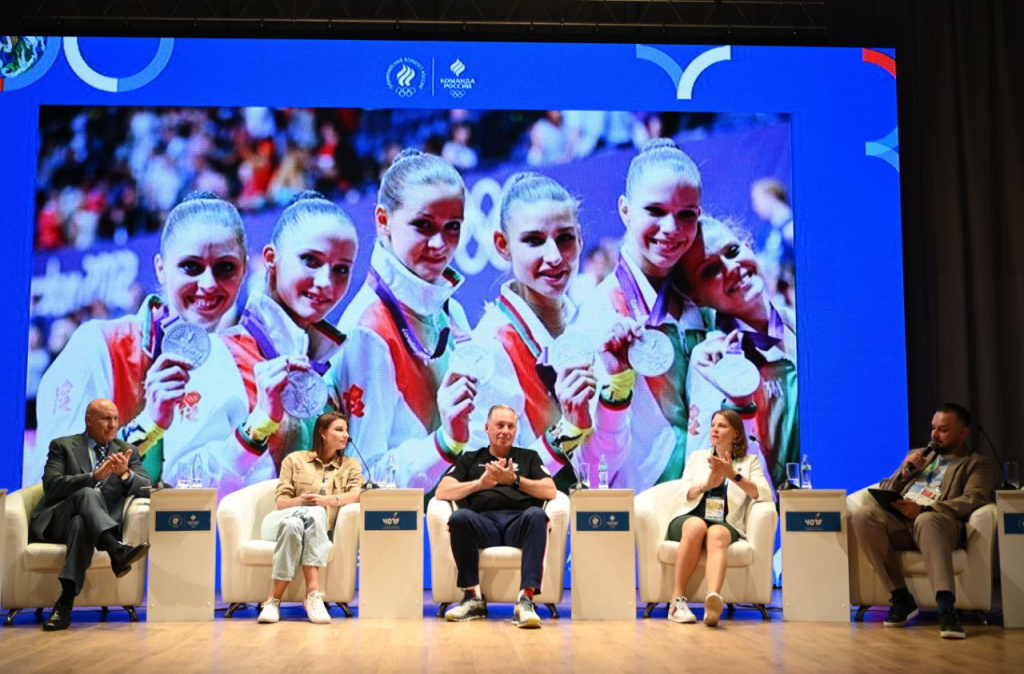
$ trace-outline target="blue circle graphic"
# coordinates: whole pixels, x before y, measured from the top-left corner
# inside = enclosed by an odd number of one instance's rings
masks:
[[[86,63],[82,54],[77,37],[65,37],[65,51],[68,62],[72,69],[84,82],[99,90],[114,93],[126,92],[138,89],[152,82],[167,66],[173,51],[174,38],[160,38],[157,53],[146,67],[136,74],[128,77],[116,78],[100,74]]]

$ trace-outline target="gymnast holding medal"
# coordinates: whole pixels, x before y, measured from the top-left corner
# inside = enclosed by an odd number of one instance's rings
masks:
[[[502,284],[498,298],[490,305],[473,331],[469,348],[459,346],[449,364],[450,371],[476,373],[478,390],[470,422],[472,448],[487,446],[484,424],[488,411],[495,403],[510,406],[522,420],[515,446],[534,448],[563,491],[576,479],[568,464],[575,450],[593,433],[592,411],[598,390],[592,363],[596,352],[584,335],[567,330],[577,311],[566,292],[578,270],[583,238],[578,218],[580,204],[562,185],[548,177],[527,171],[509,177],[499,208],[499,228],[494,235],[495,250],[511,265],[512,279]],[[610,326],[608,340],[616,330],[625,333],[629,328],[624,321]],[[613,415],[619,412],[603,408],[598,413]],[[606,419],[606,428],[615,422]]]
[[[588,331],[608,320],[608,316],[624,317],[638,325],[625,332],[620,343],[609,343],[599,353],[603,369],[598,406],[621,411],[626,418],[598,415],[592,440],[608,463],[611,485],[644,490],[657,483],[680,478],[687,454],[696,448],[702,429],[696,428],[689,392],[689,362],[692,349],[703,340],[712,321],[674,284],[673,271],[696,238],[702,187],[701,177],[695,162],[669,139],[658,139],[647,142],[630,164],[624,194],[618,199],[618,211],[625,228],[623,247],[615,270],[597,286],[581,309],[577,324]],[[602,419],[615,419],[615,424],[606,427]]]
[[[701,215],[697,239],[685,256],[680,268],[687,291],[700,305],[714,309],[717,327],[693,353],[692,368],[713,387],[715,400],[702,407],[733,408],[742,418],[748,435],[758,438],[767,466],[774,466],[775,482],[783,480],[782,467],[788,462],[798,462],[801,456],[798,430],[797,363],[795,319],[791,310],[772,300],[747,235],[731,225],[706,215]]]
[[[465,312],[453,296],[465,279],[449,265],[459,243],[465,204],[465,185],[459,173],[442,158],[409,148],[400,153],[381,179],[375,213],[377,236],[366,281],[344,313],[338,326],[347,336],[346,346],[328,374],[328,381],[346,411],[353,444],[361,450],[372,476],[381,479],[386,468],[391,466],[398,486],[423,488],[428,498],[444,471],[455,461],[469,440],[469,416],[474,407],[478,383],[476,375],[447,372],[450,356],[470,337]]]
[[[341,208],[315,191],[305,191],[295,196],[277,219],[268,244],[261,251],[268,278],[265,290],[249,297],[238,325],[216,336],[232,355],[234,367],[207,375],[209,386],[217,385],[222,391],[216,414],[208,420],[209,436],[219,439],[197,449],[213,486],[227,492],[277,475],[285,455],[312,447],[312,427],[316,417],[329,408],[328,388],[322,377],[341,348],[345,337],[324,318],[347,293],[357,250],[355,226]]]
[[[41,475],[47,447],[51,439],[80,432],[86,406],[97,397],[113,400],[124,423],[118,436],[139,449],[146,470],[154,480],[170,474],[168,467],[183,449],[202,442],[202,416],[210,412],[214,400],[199,408],[193,402],[211,393],[200,389],[194,379],[197,373],[214,370],[231,362],[230,353],[209,336],[233,307],[246,273],[246,234],[236,207],[208,192],[193,192],[170,211],[161,231],[159,252],[152,260],[162,293],[146,297],[137,313],[112,320],[92,320],[81,325],[41,379],[37,401],[38,425],[34,466],[26,466],[26,474]]]

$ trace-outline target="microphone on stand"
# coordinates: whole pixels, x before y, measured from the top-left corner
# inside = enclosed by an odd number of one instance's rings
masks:
[[[924,451],[923,456],[925,460],[923,465],[926,466],[933,460],[938,451],[939,447],[938,443],[933,440],[928,443]],[[909,461],[904,465],[903,476],[904,478],[908,478],[919,469],[911,462]]]
[[[363,485],[361,490],[364,491],[368,490],[379,489],[379,485],[373,482],[371,472],[369,466],[363,457],[358,447],[352,438],[349,437],[348,443],[354,448],[359,459],[366,471],[366,480]]]
[[[582,480],[573,463],[572,458],[567,456],[568,464],[576,481],[574,484],[569,486],[569,492],[571,493],[583,489],[590,489]],[[567,435],[553,439],[553,442],[560,450],[563,443],[570,439]]]
[[[776,491],[786,491],[800,488],[789,481],[785,466],[779,462],[778,457],[774,455],[772,457],[775,466],[780,468],[783,476],[783,480],[781,486],[774,483],[772,479],[772,485]],[[754,435],[749,435],[748,439],[763,448],[763,446]],[[761,451],[762,458],[765,452]]]
[[[996,451],[995,447],[987,433],[980,424],[976,424],[979,430],[985,438],[989,445],[994,456],[999,463],[1000,473],[1002,476],[1002,480],[998,488],[1000,490],[1016,490],[1017,488],[1007,480],[1006,469],[1006,464],[1002,462],[1001,458]]]

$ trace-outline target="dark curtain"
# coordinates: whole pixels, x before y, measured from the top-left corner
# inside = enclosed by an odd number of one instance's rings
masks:
[[[959,402],[971,410],[975,420],[989,433],[1003,461],[1024,462],[1020,423],[1024,420],[1024,17],[1023,0],[839,0],[834,3],[833,35],[837,43],[864,46],[897,46],[897,59],[907,346],[908,405],[911,441],[916,447],[926,443],[933,409],[943,401]],[[972,442],[976,449],[989,453],[987,442],[976,430]],[[870,433],[870,417],[886,411],[864,409],[865,429]]]

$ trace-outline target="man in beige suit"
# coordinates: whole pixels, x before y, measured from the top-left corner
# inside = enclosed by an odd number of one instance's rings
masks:
[[[944,638],[964,638],[965,634],[956,615],[952,553],[964,543],[966,521],[974,510],[992,501],[996,470],[993,460],[972,452],[966,442],[969,434],[970,416],[966,409],[956,404],[943,403],[934,414],[931,426],[931,442],[927,450],[934,450],[935,458],[927,459],[926,450],[917,449],[911,452],[895,474],[882,482],[879,487],[900,492],[905,497],[893,503],[896,513],[888,511],[875,504],[866,505],[853,513],[853,526],[858,540],[885,587],[892,593],[891,606],[884,624],[888,627],[902,627],[918,613],[917,604],[908,590],[895,551],[919,549],[923,556],[926,572],[934,590],[939,611],[940,635]]]

